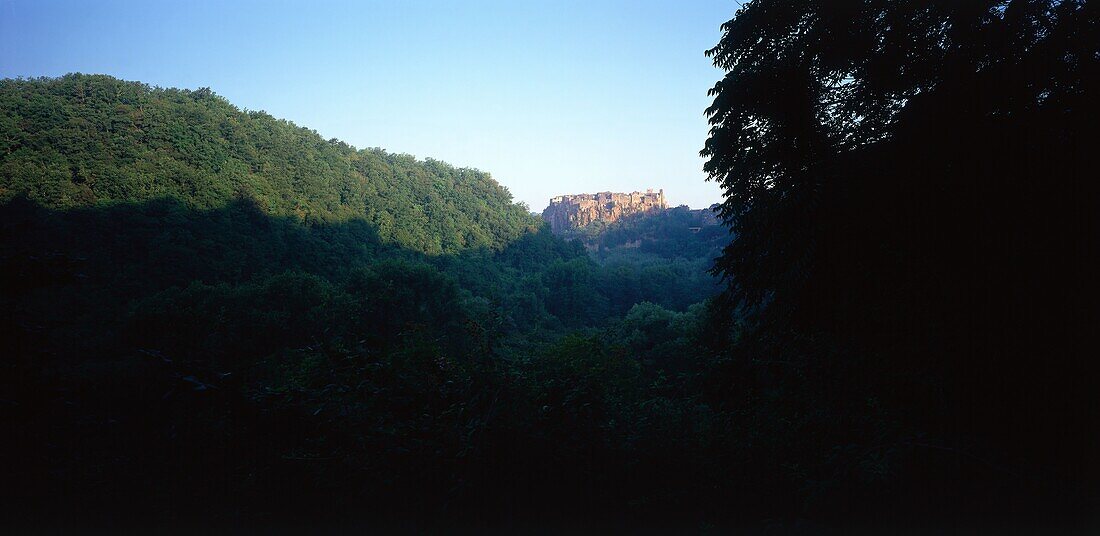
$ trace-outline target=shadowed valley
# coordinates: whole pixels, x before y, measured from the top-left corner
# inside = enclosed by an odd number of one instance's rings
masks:
[[[721,202],[709,208],[668,207],[675,178],[648,191],[584,193],[562,184],[540,217],[486,172],[345,143],[262,112],[242,110],[210,89],[167,89],[88,74],[0,79],[0,415],[6,424],[0,528],[14,531],[257,530],[555,533],[635,531],[644,533],[1017,531],[1091,533],[1100,525],[1100,480],[1095,325],[1096,161],[1100,15],[1096,2],[1020,0],[965,2],[803,2],[755,0],[741,4],[707,56],[723,74],[711,91],[703,171],[721,190]]]

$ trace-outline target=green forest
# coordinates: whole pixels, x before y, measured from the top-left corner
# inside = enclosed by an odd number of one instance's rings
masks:
[[[1095,372],[1093,270],[1100,68],[1100,13],[1083,1],[841,2],[754,0],[741,6],[708,56],[725,73],[711,91],[705,171],[725,194],[712,216],[680,206],[557,235],[486,172],[348,144],[262,112],[240,109],[213,91],[161,88],[96,74],[0,79],[0,412],[7,425],[0,528],[337,527],[388,532],[603,532],[624,528],[653,533],[805,532],[1022,528],[1083,532],[1100,525],[1099,392]]]

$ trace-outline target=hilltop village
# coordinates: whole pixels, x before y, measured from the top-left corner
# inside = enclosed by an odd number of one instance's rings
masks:
[[[564,195],[551,198],[549,206],[542,213],[543,219],[550,223],[553,232],[559,234],[568,230],[581,228],[596,221],[611,223],[625,216],[633,214],[666,209],[667,205],[662,188],[656,192],[650,189],[644,193],[640,192],[624,193],[602,192],[594,194],[584,194]]]
[[[601,192],[593,194],[569,194],[557,196],[550,199],[549,205],[542,213],[542,218],[550,224],[552,231],[556,234],[565,234],[584,228],[593,223],[610,224],[632,215],[651,214],[649,215],[663,214],[669,210],[663,189],[656,190],[648,189],[645,193],[636,191],[628,193]],[[701,228],[719,224],[712,208],[691,210],[686,207],[679,207],[691,214],[693,218],[689,227],[694,232]]]

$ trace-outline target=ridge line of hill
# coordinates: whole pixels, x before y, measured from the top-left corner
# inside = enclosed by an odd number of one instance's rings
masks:
[[[60,209],[171,197],[199,209],[216,208],[238,198],[253,199],[264,212],[274,216],[293,216],[304,222],[329,222],[361,217],[378,228],[380,239],[433,255],[474,247],[499,248],[542,225],[522,204],[513,202],[510,192],[484,172],[379,149],[359,149],[336,139],[324,140],[317,132],[263,112],[241,110],[206,87],[196,90],[155,88],[139,82],[127,82],[105,75],[70,74],[55,78],[0,79],[0,202],[22,195],[48,207]]]

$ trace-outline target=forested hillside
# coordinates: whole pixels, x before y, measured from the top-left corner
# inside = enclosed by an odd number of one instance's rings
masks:
[[[77,526],[109,526],[120,508],[135,523],[310,521],[329,510],[331,522],[406,522],[426,511],[425,526],[447,519],[479,524],[493,511],[512,519],[536,519],[568,504],[590,520],[620,514],[605,505],[637,504],[667,496],[684,508],[691,488],[676,484],[703,474],[707,456],[697,455],[688,474],[672,468],[671,448],[697,453],[709,445],[689,432],[714,426],[718,417],[684,388],[698,379],[709,339],[707,298],[716,292],[698,259],[677,263],[657,258],[601,264],[579,244],[555,237],[486,174],[373,150],[358,151],[261,113],[244,113],[207,91],[159,90],[102,76],[69,75],[60,79],[0,81],[0,109],[4,112],[3,200],[0,204],[1,332],[10,350],[3,362],[4,417],[18,428],[8,445],[22,463],[5,468],[7,519]],[[617,481],[639,467],[667,467],[652,483],[624,488]],[[616,477],[578,494],[575,484],[588,479],[595,464]],[[59,501],[65,513],[46,516]]]
[[[711,209],[692,210],[685,206],[628,215],[613,222],[595,221],[584,226],[559,233],[565,239],[583,244],[590,256],[606,270],[614,274],[613,286],[617,292],[628,292],[632,289],[647,285],[646,299],[683,308],[705,297],[709,298],[722,292],[722,282],[709,272],[730,238],[729,229],[719,224]],[[641,295],[637,291],[629,296]]]
[[[628,217],[558,237],[485,173],[344,144],[259,112],[243,112],[208,90],[158,89],[101,75],[0,81],[0,421],[7,425],[0,474],[0,530],[16,533],[187,529],[474,533],[1097,533],[1100,526],[1100,445],[1095,330],[1096,156],[1091,140],[1100,138],[1100,5],[1082,0],[858,1],[744,1],[708,54],[724,75],[711,90],[704,170],[721,188],[720,226],[685,207]]]
[[[214,209],[240,198],[252,199],[267,215],[296,217],[299,221],[332,223],[360,217],[375,227],[381,240],[428,253],[454,252],[467,247],[499,248],[539,225],[524,207],[512,203],[509,192],[481,171],[455,168],[442,162],[390,154],[380,149],[357,149],[337,140],[324,140],[314,131],[257,111],[242,111],[208,89],[190,90],[162,89],[100,75],[74,74],[55,79],[0,80],[0,201],[22,194],[51,208],[66,209],[172,197],[195,209]]]

